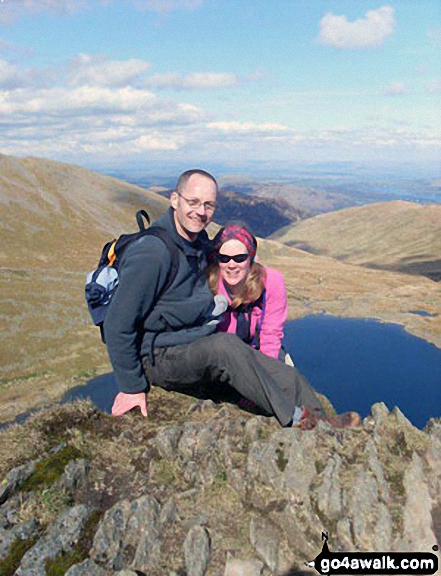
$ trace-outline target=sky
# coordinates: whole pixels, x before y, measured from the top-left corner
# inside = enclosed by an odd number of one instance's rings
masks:
[[[407,163],[434,165],[434,176],[441,176],[441,0],[207,0],[0,0],[0,153],[18,156],[36,156],[88,166],[120,168],[183,162],[191,166],[219,163],[232,167],[324,162]]]

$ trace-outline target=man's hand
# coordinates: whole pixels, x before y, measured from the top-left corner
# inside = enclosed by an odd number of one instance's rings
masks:
[[[120,392],[116,397],[114,403],[112,407],[112,416],[120,416],[134,408],[134,407],[139,406],[144,417],[147,417],[147,393],[128,394]]]

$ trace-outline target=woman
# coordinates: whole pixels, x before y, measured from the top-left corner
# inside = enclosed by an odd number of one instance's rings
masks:
[[[213,241],[213,250],[207,273],[210,288],[214,295],[222,294],[228,299],[228,308],[218,326],[218,331],[234,333],[245,342],[270,357],[277,358],[293,366],[291,359],[284,351],[281,344],[283,336],[283,325],[287,318],[287,299],[285,283],[282,275],[279,271],[263,266],[256,261],[257,241],[245,224],[232,223],[219,230]],[[359,426],[361,422],[360,416],[354,411],[332,417],[325,417],[317,412],[317,407],[307,409],[303,406],[297,408],[293,416],[293,424],[305,429],[313,428],[319,420],[326,420],[336,427],[351,428]],[[244,397],[238,404],[243,408],[252,408],[256,405]],[[293,378],[303,379],[305,385],[310,387],[294,367]]]
[[[287,299],[285,283],[282,274],[275,269],[264,267],[255,260],[257,248],[257,240],[245,224],[229,224],[220,230],[213,240],[213,252],[208,272],[208,279],[211,291],[215,294],[222,294],[228,299],[228,310],[223,314],[224,318],[218,326],[218,330],[237,334],[242,340],[270,357],[285,359],[285,354],[281,346],[284,324],[287,318]]]

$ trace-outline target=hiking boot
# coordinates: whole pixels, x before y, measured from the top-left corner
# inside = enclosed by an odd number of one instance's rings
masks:
[[[336,428],[349,429],[360,427],[362,422],[359,414],[355,412],[348,412],[333,416],[326,416],[316,413],[311,412],[304,408],[301,420],[297,427],[303,430],[312,430],[317,424],[320,421],[328,422],[332,426]]]

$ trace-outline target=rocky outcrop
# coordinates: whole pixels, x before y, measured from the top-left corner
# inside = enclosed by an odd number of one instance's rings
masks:
[[[68,576],[93,576],[147,574],[154,576],[259,576],[285,576],[298,571],[321,551],[321,532],[328,531],[330,550],[401,551],[429,551],[440,538],[441,427],[434,420],[425,432],[415,429],[397,409],[390,413],[384,405],[376,405],[359,430],[342,431],[321,422],[314,430],[281,429],[273,419],[250,415],[226,405],[220,407],[210,401],[199,401],[170,423],[147,424],[134,416],[118,422],[105,415],[94,415],[94,428],[90,424],[90,407],[84,413],[83,425],[78,417],[75,430],[62,442],[64,454],[74,442],[74,454],[51,485],[43,489],[62,496],[64,505],[48,522],[45,516],[31,520],[22,512],[39,491],[34,478],[46,457],[40,455],[41,464],[22,464],[8,472],[2,485],[3,503],[0,509],[0,567],[15,566],[0,573],[23,576],[46,575],[49,566],[64,561]],[[22,545],[21,557],[10,560],[18,543]],[[73,407],[62,407],[59,411],[74,411]]]

